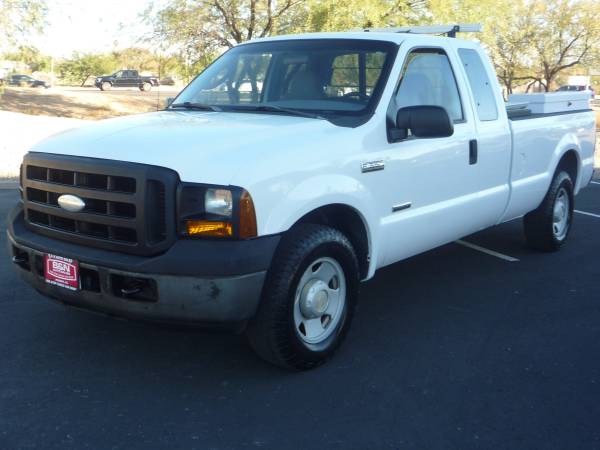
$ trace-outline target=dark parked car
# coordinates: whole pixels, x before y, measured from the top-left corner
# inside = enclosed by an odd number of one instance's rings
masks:
[[[29,87],[50,88],[50,84],[45,81],[38,80],[28,75],[17,74],[6,77],[6,82],[8,85],[25,87]]]
[[[588,91],[590,94],[592,99],[596,98],[595,97],[595,93],[594,90],[591,86],[581,85],[562,85],[564,86],[560,86],[557,92],[572,91]]]
[[[175,85],[175,81],[172,77],[169,76],[159,79],[160,85],[173,86]]]
[[[153,86],[159,86],[158,79],[154,77],[144,76],[140,76],[137,70],[121,70],[111,75],[99,77],[97,77],[94,85],[104,91],[109,90],[114,87],[137,87],[142,91],[150,91]]]

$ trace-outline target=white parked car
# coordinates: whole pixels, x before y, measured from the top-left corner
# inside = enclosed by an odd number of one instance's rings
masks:
[[[486,228],[523,216],[527,241],[535,250],[556,251],[565,243],[572,225],[575,196],[592,179],[595,139],[594,113],[575,101],[553,113],[532,113],[527,107],[506,110],[492,66],[479,45],[471,41],[422,35],[381,31],[280,36],[248,42],[231,49],[205,70],[164,111],[107,120],[57,135],[35,146],[24,158],[22,169],[22,198],[9,219],[9,248],[20,275],[40,292],[65,304],[118,316],[159,321],[216,324],[243,324],[253,348],[267,361],[300,370],[315,367],[330,357],[348,332],[358,298],[358,283],[373,277],[380,268]]]

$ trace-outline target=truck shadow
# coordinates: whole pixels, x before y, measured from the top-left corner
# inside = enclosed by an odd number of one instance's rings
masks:
[[[384,353],[393,358],[403,357],[415,343],[441,333],[454,333],[462,320],[470,320],[474,314],[491,314],[513,292],[503,279],[514,274],[514,265],[454,244],[450,244],[381,270],[374,279],[362,285],[359,306],[348,340],[336,357],[319,371],[335,371],[348,366],[365,364],[374,355]],[[35,308],[45,310],[46,314],[34,314],[31,325],[33,330],[44,330],[52,336],[43,340],[44,351],[60,356],[49,361],[48,371],[63,371],[66,365],[70,372],[94,373],[99,379],[108,374],[125,382],[142,382],[152,377],[174,379],[186,383],[204,382],[225,377],[268,382],[291,373],[271,366],[256,357],[242,335],[224,331],[185,327],[166,326],[121,320],[63,307],[40,298],[46,304]],[[522,242],[506,240],[512,233],[508,230],[494,229],[487,238],[501,239],[524,252]],[[479,293],[486,289],[489,302],[482,304]],[[448,321],[448,315],[455,316],[453,321]]]

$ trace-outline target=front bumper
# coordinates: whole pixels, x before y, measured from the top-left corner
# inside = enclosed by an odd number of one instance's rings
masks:
[[[122,317],[170,323],[227,323],[244,321],[252,317],[258,306],[265,277],[280,236],[270,236],[248,241],[179,241],[164,254],[151,257],[140,257],[81,246],[53,239],[34,233],[26,227],[21,208],[17,207],[9,216],[8,239],[9,253],[20,276],[42,294],[68,305]],[[45,283],[43,269],[43,256],[46,252],[78,260],[80,269],[81,290],[72,291]]]

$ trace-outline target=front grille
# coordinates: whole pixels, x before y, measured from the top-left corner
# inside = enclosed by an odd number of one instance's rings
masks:
[[[176,187],[178,183],[178,176],[174,171],[159,167],[108,160],[34,153],[30,153],[24,158],[22,186],[26,221],[31,228],[42,234],[86,245],[137,254],[148,255],[163,251],[170,246],[175,238],[174,212]],[[57,199],[64,194],[74,195],[84,201],[85,207],[79,212],[70,212],[60,207]]]

